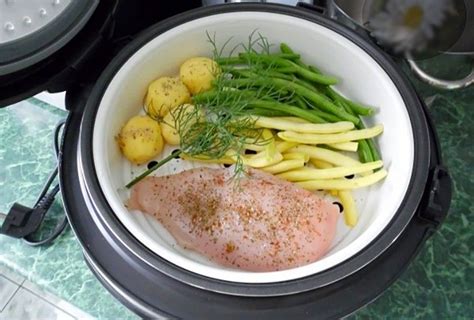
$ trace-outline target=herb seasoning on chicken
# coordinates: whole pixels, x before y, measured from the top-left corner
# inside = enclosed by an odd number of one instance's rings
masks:
[[[148,177],[133,187],[129,203],[130,209],[140,210],[156,217],[167,229],[181,246],[196,251],[221,265],[251,271],[274,271],[298,267],[315,261],[326,253],[334,237],[339,214],[338,208],[327,201],[314,194],[262,171],[251,169],[247,172],[247,176],[241,178],[237,188],[232,178],[234,173],[232,169],[219,169],[199,168],[164,177]]]

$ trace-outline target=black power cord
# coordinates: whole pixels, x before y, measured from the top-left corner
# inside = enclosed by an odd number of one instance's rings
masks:
[[[60,190],[58,182],[51,188],[58,174],[58,166],[57,164],[50,175],[40,194],[37,199],[33,208],[29,208],[17,203],[14,204],[7,215],[0,229],[0,233],[17,238],[22,238],[25,243],[31,246],[39,246],[48,244],[55,240],[66,229],[68,222],[66,215],[61,218],[52,233],[42,239],[35,239],[33,235],[39,228],[54,201],[56,196]],[[61,130],[65,123],[64,119],[56,125],[54,132],[54,148],[57,160],[59,156],[59,143]]]

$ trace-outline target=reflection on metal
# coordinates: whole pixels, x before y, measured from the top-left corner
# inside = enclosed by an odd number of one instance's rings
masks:
[[[429,7],[426,0],[385,0],[381,1],[373,0],[329,0],[329,10],[330,16],[358,31],[374,37],[376,42],[389,52],[394,53],[393,49],[397,46],[400,50],[399,55],[406,57],[412,70],[419,79],[435,87],[450,90],[465,88],[474,83],[474,68],[470,75],[463,79],[451,81],[436,78],[423,71],[412,58],[411,53],[423,45],[430,50],[422,50],[424,58],[428,58],[445,53],[472,56],[474,52],[472,30],[474,23],[474,2],[463,0],[434,0]],[[411,29],[402,25],[396,27],[397,21],[401,23],[405,22],[409,25],[417,24],[418,28],[414,28],[411,34],[405,31]],[[376,30],[378,23],[383,30]],[[373,17],[379,17],[377,22]],[[386,42],[383,38],[390,40]],[[418,61],[421,56],[417,56]],[[450,7],[446,6],[451,3]]]
[[[7,43],[27,36],[39,30],[51,22],[56,18],[72,3],[72,0],[37,0],[33,1],[29,0],[0,0],[0,27],[4,27],[0,29],[0,44]]]
[[[463,79],[457,80],[445,80],[436,78],[430,75],[420,68],[414,60],[408,59],[408,62],[412,70],[419,79],[433,86],[441,89],[450,90],[462,89],[474,84],[474,68],[468,76]]]

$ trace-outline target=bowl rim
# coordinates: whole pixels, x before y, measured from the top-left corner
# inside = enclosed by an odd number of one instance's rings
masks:
[[[157,271],[193,286],[227,294],[255,296],[283,295],[311,290],[339,280],[355,272],[369,263],[389,247],[401,233],[413,216],[424,192],[428,175],[430,150],[428,128],[422,108],[415,92],[388,56],[364,38],[353,31],[327,18],[302,9],[272,4],[229,4],[192,10],[163,21],[141,33],[114,58],[96,83],[86,104],[80,134],[80,155],[81,169],[88,195],[99,213],[100,218],[107,228],[107,232],[111,232],[132,252],[142,261],[154,267]],[[132,235],[121,223],[115,215],[101,190],[96,173],[91,151],[94,123],[100,102],[110,82],[121,67],[136,51],[160,34],[184,23],[218,14],[243,11],[256,12],[268,12],[287,15],[306,20],[324,26],[347,38],[360,47],[376,61],[392,80],[398,89],[407,108],[413,131],[414,149],[414,161],[412,175],[406,194],[395,216],[385,229],[374,240],[358,253],[342,263],[322,272],[303,278],[283,282],[250,284],[220,280],[206,277],[181,268],[151,252]]]

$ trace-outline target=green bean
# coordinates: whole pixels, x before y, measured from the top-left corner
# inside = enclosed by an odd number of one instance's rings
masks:
[[[348,99],[344,97],[337,92],[332,88],[328,86],[326,88],[328,96],[329,96],[335,101],[340,101],[345,103],[349,105],[350,107],[356,114],[364,116],[369,116],[373,113],[373,109],[372,108],[363,106]]]
[[[251,62],[255,61],[255,57],[258,57],[262,59],[259,59],[265,61],[272,60],[282,60],[290,62],[291,61],[300,59],[300,55],[299,54],[291,53],[287,53],[267,54],[263,54],[247,52],[243,52],[239,53],[238,58],[246,62]]]
[[[283,53],[295,53],[287,44],[283,43],[281,43],[280,46],[280,51]],[[296,62],[295,63],[302,67],[307,68],[309,67],[299,59],[294,61]]]
[[[285,54],[293,54],[296,52],[290,48],[287,44],[282,42],[280,45],[280,51]]]
[[[308,70],[315,73],[320,74],[322,73],[320,69],[319,69],[314,66],[305,64],[301,59],[300,59],[293,61],[296,63],[300,66],[303,67]],[[280,45],[280,49],[282,53],[295,53],[295,51],[286,44],[285,43],[281,43]]]
[[[263,75],[268,77],[272,77],[279,78],[291,81],[295,80],[293,79],[295,78],[291,75],[286,74],[271,70],[257,70],[258,74],[254,73],[257,78],[259,75]]]
[[[344,98],[345,102],[349,104],[352,110],[356,111],[354,112],[356,113],[363,116],[370,116],[374,113],[373,108],[365,106],[362,105],[351,100]]]
[[[224,80],[223,82],[230,86],[235,86],[239,87],[246,86],[273,86],[277,88],[290,90],[312,102],[319,108],[329,113],[336,115],[342,120],[350,121],[356,124],[360,123],[360,119],[340,109],[330,100],[326,97],[313,90],[309,90],[309,89],[296,83],[287,80],[274,78],[267,78],[262,77],[255,79],[240,79]]]
[[[338,82],[337,78],[331,76],[327,76],[320,73],[316,73],[298,65],[292,61],[288,61],[290,65],[290,66],[294,67],[295,71],[295,73],[308,80],[318,83],[326,85],[333,85],[338,83]]]
[[[274,78],[278,78],[293,82],[302,86],[308,89],[309,90],[314,90],[314,86],[298,78],[293,75],[289,75],[284,73],[282,73],[275,71],[271,71],[265,72],[265,71],[261,73],[269,77]]]
[[[248,69],[234,69],[229,71],[233,76],[236,76],[246,78],[253,78],[257,75],[250,70]]]
[[[374,161],[372,158],[372,156],[369,145],[368,144],[368,140],[360,140],[359,143],[358,150],[359,158],[362,163],[366,163]]]
[[[266,55],[270,57],[275,57],[283,59],[294,60],[298,60],[301,58],[300,54],[294,53],[282,53],[278,54],[272,54]]]
[[[275,77],[281,78],[286,80],[290,80],[305,87],[310,90],[315,91],[321,94],[325,94],[323,90],[322,89],[327,87],[327,86],[319,84],[315,84],[312,82],[305,79],[302,79],[296,76],[295,75],[291,76],[287,74],[279,72],[277,72],[274,76]],[[331,98],[330,97],[326,95],[329,100],[331,100]],[[271,76],[273,76],[270,72],[269,74]]]
[[[269,77],[278,78],[290,81],[297,81],[298,79],[294,76],[278,72],[279,71],[273,70],[268,70],[256,68],[257,69],[239,69],[240,71],[239,72],[243,71],[247,71],[245,73],[241,73],[247,78],[257,78],[263,76]],[[311,86],[307,87],[311,89]]]
[[[322,73],[320,69],[312,65],[311,65],[307,67],[309,68],[309,70],[315,73]]]
[[[300,60],[301,57],[300,54],[294,53],[283,53],[279,54],[269,54],[268,56],[272,57],[276,57],[284,59],[292,60],[293,61]]]
[[[293,75],[290,75],[271,70],[263,70],[237,69],[229,70],[229,73],[242,77],[251,79],[261,77],[262,75],[273,78],[278,78],[294,82],[310,90],[316,90],[316,88],[310,83],[300,79]],[[258,75],[255,71],[259,72]]]
[[[248,109],[245,109],[252,115],[268,117],[281,117],[289,115],[287,114],[289,113],[274,110],[257,108],[252,108]]]
[[[280,73],[287,74],[293,74],[297,73],[297,70],[293,67],[283,67],[285,68],[281,67],[283,68],[278,68],[274,70]]]
[[[277,103],[266,101],[256,99],[248,102],[248,106],[252,108],[258,108],[267,109],[271,110],[284,112],[290,115],[299,117],[313,123],[326,123],[326,121],[318,116],[312,112],[308,110],[301,109],[297,107],[286,104],[281,103]]]
[[[308,89],[308,90],[312,90],[316,89],[309,83],[296,77],[293,75],[289,75],[287,74],[274,71],[269,71],[268,74],[269,78],[270,77],[278,78],[290,81],[300,85]]]
[[[372,139],[359,140],[358,152],[360,161],[364,163],[371,162],[382,159],[378,155],[378,151],[375,149],[375,145],[371,145]],[[343,108],[348,112],[352,114],[356,114],[345,101],[340,100],[335,103]],[[361,120],[360,123],[356,125],[357,130],[366,128]],[[379,157],[375,160],[374,154]]]
[[[308,106],[307,105],[301,97],[297,96],[294,97],[294,98],[297,106],[301,108],[302,109],[308,109]]]
[[[312,113],[313,112],[317,115],[323,119],[327,122],[333,123],[342,121],[341,120],[341,119],[336,116],[332,114],[326,113],[322,111],[316,109],[312,109]]]
[[[261,55],[253,53],[240,53],[239,57],[246,59],[251,62],[253,61],[257,62],[261,62],[268,65],[280,67],[285,68],[291,68],[287,70],[299,75],[308,80],[318,83],[328,85],[332,85],[338,82],[336,78],[328,76],[321,74],[317,74],[305,68],[298,65],[292,61],[277,57],[266,55]]]
[[[251,90],[238,90],[229,92],[229,94],[233,94],[245,97],[246,101],[246,108],[251,110],[262,109],[272,111],[279,114],[297,116],[314,123],[326,123],[326,121],[320,117],[312,110],[308,110],[282,103],[269,97],[265,100],[264,98],[258,98],[258,92]],[[219,94],[219,92],[215,90],[212,90],[204,92],[198,94],[193,97],[193,103],[197,104],[204,103],[208,103],[216,98]]]
[[[243,59],[243,58],[239,56],[240,57],[224,57],[216,58],[215,61],[220,65],[231,65],[246,64],[247,61],[248,63],[248,59]],[[280,54],[275,54],[263,55],[270,58],[278,58],[283,59],[294,60],[296,61],[300,59],[300,55],[299,54],[291,53],[285,54],[287,53],[284,53]]]
[[[369,146],[371,153],[372,157],[372,161],[376,161],[381,160],[381,156],[377,148],[373,139],[368,139],[367,142]]]

